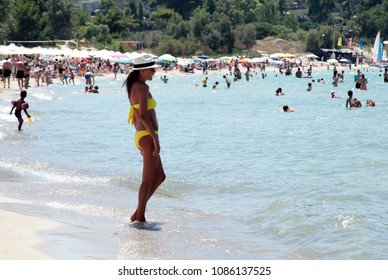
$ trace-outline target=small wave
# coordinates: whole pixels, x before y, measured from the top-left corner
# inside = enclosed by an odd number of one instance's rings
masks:
[[[32,95],[32,96],[38,99],[49,101],[51,101],[53,97],[51,96],[53,95],[50,95],[42,93],[35,93],[33,94]]]
[[[5,161],[0,161],[0,166],[7,169],[17,173],[29,174],[38,177],[45,179],[51,182],[62,183],[92,184],[95,185],[105,185],[110,181],[110,177],[95,177],[77,173],[77,172],[66,170],[62,170],[58,168],[52,167],[49,163],[36,161],[35,163],[20,163],[16,161],[10,161],[12,160]],[[28,168],[25,167],[28,166]]]
[[[343,215],[339,214],[334,217],[335,226],[338,228],[344,228],[342,229],[349,228],[353,228],[358,224],[359,220],[359,218],[352,214]]]

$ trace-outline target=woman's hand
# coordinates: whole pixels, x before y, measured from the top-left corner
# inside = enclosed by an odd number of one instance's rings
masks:
[[[155,149],[154,148],[153,156],[159,156],[160,152],[160,150],[159,139],[157,139],[153,141]]]

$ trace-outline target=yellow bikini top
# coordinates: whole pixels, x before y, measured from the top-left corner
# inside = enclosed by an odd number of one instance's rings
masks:
[[[139,109],[140,108],[140,104],[135,104],[130,107],[130,109],[128,119],[128,123],[132,123],[133,125],[134,115],[135,109]],[[148,110],[154,109],[155,108],[157,104],[154,98],[148,98]]]

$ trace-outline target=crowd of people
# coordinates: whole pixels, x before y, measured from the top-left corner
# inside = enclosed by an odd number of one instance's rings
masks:
[[[35,81],[35,86],[48,85],[53,84],[53,79],[57,79],[64,85],[75,85],[75,78],[77,77],[85,79],[85,85],[95,85],[95,76],[105,73],[114,73],[114,79],[117,79],[117,74],[121,71],[118,63],[112,63],[109,59],[103,60],[100,58],[85,60],[62,57],[57,57],[54,59],[48,58],[17,56],[15,55],[11,57],[5,57],[3,61],[2,68],[0,68],[0,78],[3,83],[3,88],[11,89],[11,82],[15,82],[20,90],[27,89],[31,86],[31,81]]]
[[[309,78],[311,79],[307,84],[306,92],[313,92],[313,84],[316,82],[323,84],[327,83],[324,78],[312,79],[313,68],[310,64],[305,71],[305,67],[299,65],[294,67],[287,65],[284,72],[282,67],[279,67],[279,74],[287,76],[295,76],[295,78]],[[258,73],[255,71],[251,73],[251,67],[257,68],[263,71],[262,65],[250,65],[248,64],[243,66],[238,64],[233,65],[229,64],[228,73],[222,76],[225,80],[227,88],[231,87],[232,83],[229,77],[233,77],[233,81],[236,82],[242,79],[241,74],[242,73],[241,68],[245,68],[245,75],[247,82],[251,76],[252,78],[252,73]],[[360,70],[359,68],[354,76],[355,88],[363,91],[367,91],[368,80],[365,74]],[[338,87],[339,83],[344,83],[345,77],[345,70],[338,71],[337,66],[334,65],[332,71],[333,74],[331,84],[332,82],[333,87]],[[362,103],[358,99],[353,96],[353,90],[349,90],[345,106],[346,108],[353,109],[362,107]],[[280,110],[284,112],[294,112],[296,111],[285,104]],[[206,75],[202,82],[203,88],[207,87],[208,80],[207,71],[202,73]],[[375,101],[369,99],[364,103],[368,107],[373,107],[376,105]],[[388,68],[385,68],[383,76],[384,82],[388,84]],[[281,96],[286,95],[280,87],[276,89],[275,96]],[[341,96],[337,96],[333,89],[330,93],[330,98],[342,98]],[[213,83],[212,89],[216,89],[219,84],[218,80]],[[268,73],[262,72],[262,78],[265,79]],[[278,76],[277,72],[274,76]]]

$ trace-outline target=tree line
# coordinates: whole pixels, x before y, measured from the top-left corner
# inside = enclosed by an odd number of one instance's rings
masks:
[[[348,0],[344,1],[324,0],[215,0],[126,0],[123,8],[119,8],[113,0],[101,0],[98,9],[92,13],[74,7],[74,0],[1,0],[0,41],[21,40],[29,41],[46,40],[64,40],[77,39],[88,45],[122,51],[130,51],[132,47],[122,42],[130,40],[139,42],[138,47],[148,48],[157,54],[168,53],[175,55],[186,55],[198,53],[227,54],[251,49],[257,40],[272,36],[289,40],[305,42],[305,50],[315,52],[320,48],[333,48],[334,38],[342,37],[345,44],[350,37],[355,42],[363,36],[365,44],[373,44],[374,37],[379,30],[383,39],[388,36],[388,0]]]

